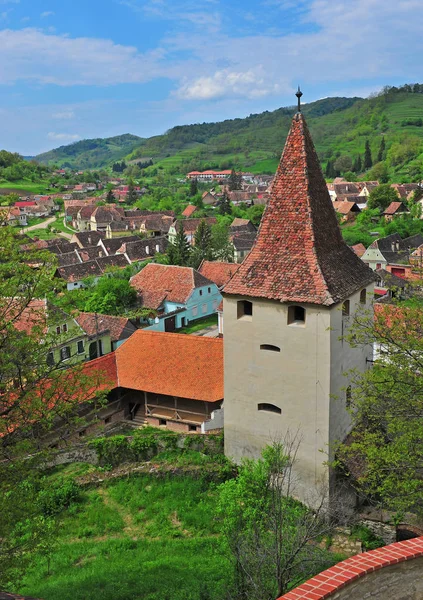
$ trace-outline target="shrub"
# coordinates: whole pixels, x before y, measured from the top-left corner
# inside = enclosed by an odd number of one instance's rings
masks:
[[[89,442],[89,447],[93,448],[96,450],[100,465],[103,466],[106,464],[116,466],[131,459],[131,456],[128,438],[122,435],[106,438],[105,437],[96,439]]]
[[[381,547],[385,545],[383,539],[377,536],[367,527],[361,524],[357,524],[359,525],[354,526],[351,533],[351,538],[361,541],[364,549],[367,550],[372,550]]]
[[[76,502],[80,499],[81,491],[79,485],[72,479],[58,482],[53,486],[50,484],[48,489],[41,490],[38,495],[38,502],[41,512],[46,516],[51,516],[60,513],[63,509],[67,508],[72,504]]]

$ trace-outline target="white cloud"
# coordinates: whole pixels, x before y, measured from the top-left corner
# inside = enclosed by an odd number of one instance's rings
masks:
[[[53,84],[65,86],[76,85],[111,85],[125,83],[141,83],[170,73],[165,64],[161,70],[159,63],[165,52],[160,47],[143,55],[134,47],[115,44],[112,40],[93,38],[73,38],[56,35],[49,35],[32,27],[20,30],[0,30],[0,45],[2,56],[0,67],[0,84],[12,84],[20,80],[25,80],[45,84]]]
[[[63,120],[67,120],[72,119],[76,116],[75,115],[74,111],[70,110],[66,110],[68,111],[58,112],[53,114],[52,117],[54,119]]]
[[[210,33],[215,33],[220,29],[222,20],[219,12],[211,9],[203,4],[214,5],[218,4],[218,0],[203,0],[202,4],[194,0],[150,0],[143,2],[140,0],[117,0],[119,4],[128,8],[143,17],[156,18],[162,20],[173,21],[181,23],[187,23],[206,30]]]
[[[266,82],[263,72],[263,69],[260,67],[254,70],[252,69],[242,72],[238,72],[227,69],[215,72],[212,76],[206,76],[200,77],[184,84],[178,89],[177,94],[179,98],[191,100],[207,100],[225,97],[246,97],[251,99],[263,97],[272,93],[277,93],[282,91],[282,86],[278,83]],[[289,91],[290,87],[287,84],[283,92]]]
[[[81,139],[81,136],[77,134],[57,133],[53,132],[49,132],[47,136],[49,140],[64,142],[72,142]]]
[[[41,13],[40,17],[42,18],[46,18],[54,15],[55,14],[54,11],[45,11]]]

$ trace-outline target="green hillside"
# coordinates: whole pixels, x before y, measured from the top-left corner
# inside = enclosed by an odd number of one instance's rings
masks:
[[[369,99],[351,98],[329,98],[308,104],[303,107],[319,156],[324,167],[329,159],[333,162],[341,156],[348,156],[353,163],[359,157],[363,159],[366,140],[369,140],[374,165],[377,161],[382,137],[386,141],[382,162],[390,178],[407,180],[420,178],[423,165],[423,93],[400,90]],[[162,167],[168,171],[182,174],[195,169],[217,168],[221,169],[233,167],[258,173],[273,173],[276,169],[295,108],[283,108],[275,111],[217,123],[175,127],[164,135],[151,138],[133,152],[129,158],[134,159],[152,157],[156,167]],[[361,173],[367,169],[357,169]],[[374,175],[380,177],[376,169]]]
[[[144,139],[129,135],[114,138],[82,141],[38,156],[38,161],[76,167],[81,169],[105,167],[124,157],[129,161],[144,163],[152,158],[154,164],[146,170],[146,174],[154,176],[160,168],[172,175],[183,175],[192,170],[237,168],[257,173],[274,173],[296,107],[286,107],[273,111],[215,123],[205,123],[174,127],[162,135]],[[304,105],[303,110],[324,168],[330,163],[337,164],[337,173],[327,173],[328,177],[353,171],[359,176],[368,176],[382,180],[408,181],[423,178],[423,85],[414,84],[385,90],[379,95],[370,99],[352,98],[327,98]],[[362,165],[367,139],[370,146],[373,163],[380,163],[373,171]],[[379,149],[383,138],[386,148]]]
[[[121,159],[133,151],[135,147],[139,147],[143,140],[137,136],[129,134],[124,134],[119,136],[102,139],[101,138],[85,140],[61,147],[39,155],[35,157],[36,161],[46,164],[53,164],[63,167],[74,168],[82,170],[99,168]]]

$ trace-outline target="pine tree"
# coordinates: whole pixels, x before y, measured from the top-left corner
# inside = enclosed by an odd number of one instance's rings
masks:
[[[218,209],[220,214],[223,215],[228,215],[232,214],[232,205],[228,195],[226,191],[225,191],[221,199],[218,204]]]
[[[362,160],[360,155],[358,155],[355,160],[354,162],[354,166],[353,171],[356,173],[361,173],[362,169]]]
[[[113,193],[113,190],[111,189],[109,189],[106,196],[106,203],[108,204],[115,203],[116,201],[116,199]]]
[[[190,187],[189,194],[191,197],[195,196],[198,192],[198,182],[196,178],[194,178],[190,180]]]
[[[126,196],[126,203],[130,205],[134,204],[136,202],[137,198],[137,194],[134,187],[133,181],[131,180],[128,185],[128,190]]]
[[[200,223],[195,233],[195,237],[194,237],[196,249],[202,252],[204,259],[209,254],[211,250],[212,234],[211,226],[203,219]]]
[[[325,174],[327,178],[332,179],[337,176],[337,175],[336,171],[334,167],[334,163],[330,160],[328,160],[326,167]]]
[[[364,159],[363,164],[363,170],[367,170],[371,168],[373,164],[369,140],[366,140],[365,147]]]
[[[173,264],[181,266],[185,266],[188,264],[191,252],[190,246],[185,234],[182,223],[181,223],[175,239],[175,249],[174,262]]]
[[[381,140],[381,141],[378,153],[377,162],[382,162],[384,159],[385,147],[385,140],[384,135]]]

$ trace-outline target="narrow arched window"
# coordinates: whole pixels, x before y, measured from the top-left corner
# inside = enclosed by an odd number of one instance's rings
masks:
[[[280,347],[274,345],[268,344],[262,344],[261,346],[260,344],[260,349],[263,350],[271,351],[276,352],[280,352]]]
[[[253,306],[252,302],[248,301],[238,301],[237,304],[237,318],[239,319],[243,318],[246,320],[251,320],[252,318],[253,310]]]
[[[360,303],[362,304],[366,304],[366,289],[362,289],[360,293]]]
[[[342,315],[345,316],[349,316],[350,314],[350,302],[349,300],[345,300],[342,306]]]
[[[301,325],[305,325],[306,312],[304,308],[300,306],[294,305],[288,307],[288,324],[290,325],[294,324]]]
[[[258,406],[258,411],[273,412],[271,413],[281,414],[281,409],[275,405],[268,403],[259,403]]]

